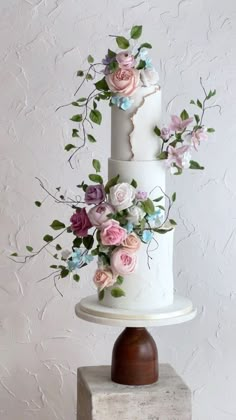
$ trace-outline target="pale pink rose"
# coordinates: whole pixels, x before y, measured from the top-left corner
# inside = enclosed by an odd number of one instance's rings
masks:
[[[119,245],[126,239],[127,235],[127,231],[118,224],[120,223],[115,220],[111,219],[101,225],[101,241],[103,245],[111,246],[114,245]]]
[[[175,115],[172,115],[171,118],[171,122],[169,128],[171,130],[177,132],[182,132],[193,120],[193,118],[192,117],[185,120],[183,120],[179,117]]]
[[[135,251],[139,249],[141,245],[141,241],[138,236],[134,233],[130,233],[127,237],[122,243],[122,245],[123,247],[128,249],[132,251]]]
[[[126,275],[131,274],[135,271],[137,263],[137,257],[136,253],[126,248],[119,248],[114,251],[113,252],[111,256],[111,267],[113,272],[118,274],[119,275]]]
[[[168,147],[168,153],[167,164],[170,168],[174,163],[177,167],[181,168],[184,168],[189,167],[190,155],[190,146],[186,145],[176,148],[175,148],[171,146]]]
[[[97,269],[94,275],[94,276],[93,280],[95,284],[100,291],[107,287],[112,286],[116,281],[116,276],[113,276],[113,275],[112,271],[108,268],[104,268],[106,269]]]
[[[208,139],[208,135],[207,134],[204,130],[205,129],[201,128],[194,131],[191,134],[191,140],[190,140],[192,145],[194,146],[195,150],[198,150],[198,146],[199,146],[201,141],[206,141]]]
[[[134,93],[138,86],[140,81],[140,74],[139,70],[131,68],[132,69],[121,69],[121,68],[116,71],[107,75],[106,76],[106,81],[108,85],[110,90],[113,92],[119,93],[120,96],[130,96]]]
[[[125,183],[120,183],[110,188],[109,196],[109,200],[113,206],[114,206],[117,211],[121,211],[128,208],[133,205],[133,201],[135,198],[136,191],[133,186],[129,184],[124,182]]]
[[[110,204],[106,203],[102,203],[90,209],[88,213],[88,217],[90,221],[93,226],[99,227],[104,223],[108,221],[108,215],[114,213],[114,209]]]
[[[121,52],[116,55],[116,59],[118,63],[120,68],[123,69],[129,69],[135,66],[135,59],[133,55],[127,52]]]

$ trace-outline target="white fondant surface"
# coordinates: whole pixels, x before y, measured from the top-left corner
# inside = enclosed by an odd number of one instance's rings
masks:
[[[144,311],[146,312],[121,309],[102,307],[97,300],[97,295],[92,295],[83,299],[76,305],[75,310],[77,316],[82,319],[87,321],[105,325],[131,327],[144,327],[159,326],[172,325],[186,322],[194,318],[197,312],[189,299],[181,296],[175,295],[172,305],[166,306],[165,308],[154,311]]]
[[[149,87],[142,87],[138,88],[133,97],[134,102],[130,110],[124,111],[116,106],[112,106],[111,111],[111,158],[121,160],[154,160],[160,150],[161,144],[160,140],[155,134],[153,130],[156,125],[160,125],[161,115],[161,89],[157,86],[153,86]]]

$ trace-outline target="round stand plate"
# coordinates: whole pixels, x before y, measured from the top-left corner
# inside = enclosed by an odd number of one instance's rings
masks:
[[[181,296],[175,295],[173,304],[171,305],[154,311],[142,312],[111,308],[103,306],[97,301],[97,295],[92,295],[83,299],[76,305],[75,310],[77,316],[82,319],[91,322],[105,325],[131,327],[142,327],[163,326],[177,324],[192,320],[196,316],[197,310],[193,306],[190,300]]]

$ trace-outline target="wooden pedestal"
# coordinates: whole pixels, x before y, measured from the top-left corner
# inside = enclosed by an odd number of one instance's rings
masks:
[[[146,385],[155,383],[158,379],[158,354],[156,345],[154,340],[147,330],[144,328],[126,328],[120,335],[115,342],[112,354],[112,359],[111,378],[113,382],[125,385]]]

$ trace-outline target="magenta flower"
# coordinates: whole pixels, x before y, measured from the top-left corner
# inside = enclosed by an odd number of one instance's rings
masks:
[[[76,236],[83,237],[87,236],[88,232],[88,229],[92,227],[92,225],[89,219],[85,208],[82,208],[79,212],[77,209],[76,213],[73,214],[70,219],[71,223],[71,229]]]
[[[171,122],[169,126],[169,129],[176,132],[182,132],[191,122],[192,124],[193,119],[192,117],[187,119],[183,120],[179,117],[175,115],[172,115],[171,118]]]
[[[170,167],[174,164],[181,169],[185,167],[188,167],[187,163],[189,163],[190,158],[190,154],[189,152],[190,146],[186,145],[176,148],[175,148],[171,146],[168,147],[168,154],[167,163],[168,167]]]
[[[104,201],[106,196],[104,187],[102,184],[99,184],[95,185],[89,185],[86,190],[85,195],[85,203],[89,205],[92,204],[99,204]]]
[[[207,134],[204,130],[205,129],[201,128],[194,131],[193,132],[192,131],[190,140],[192,145],[194,146],[195,150],[199,150],[197,148],[200,144],[201,141],[204,141],[208,139],[208,135]]]

